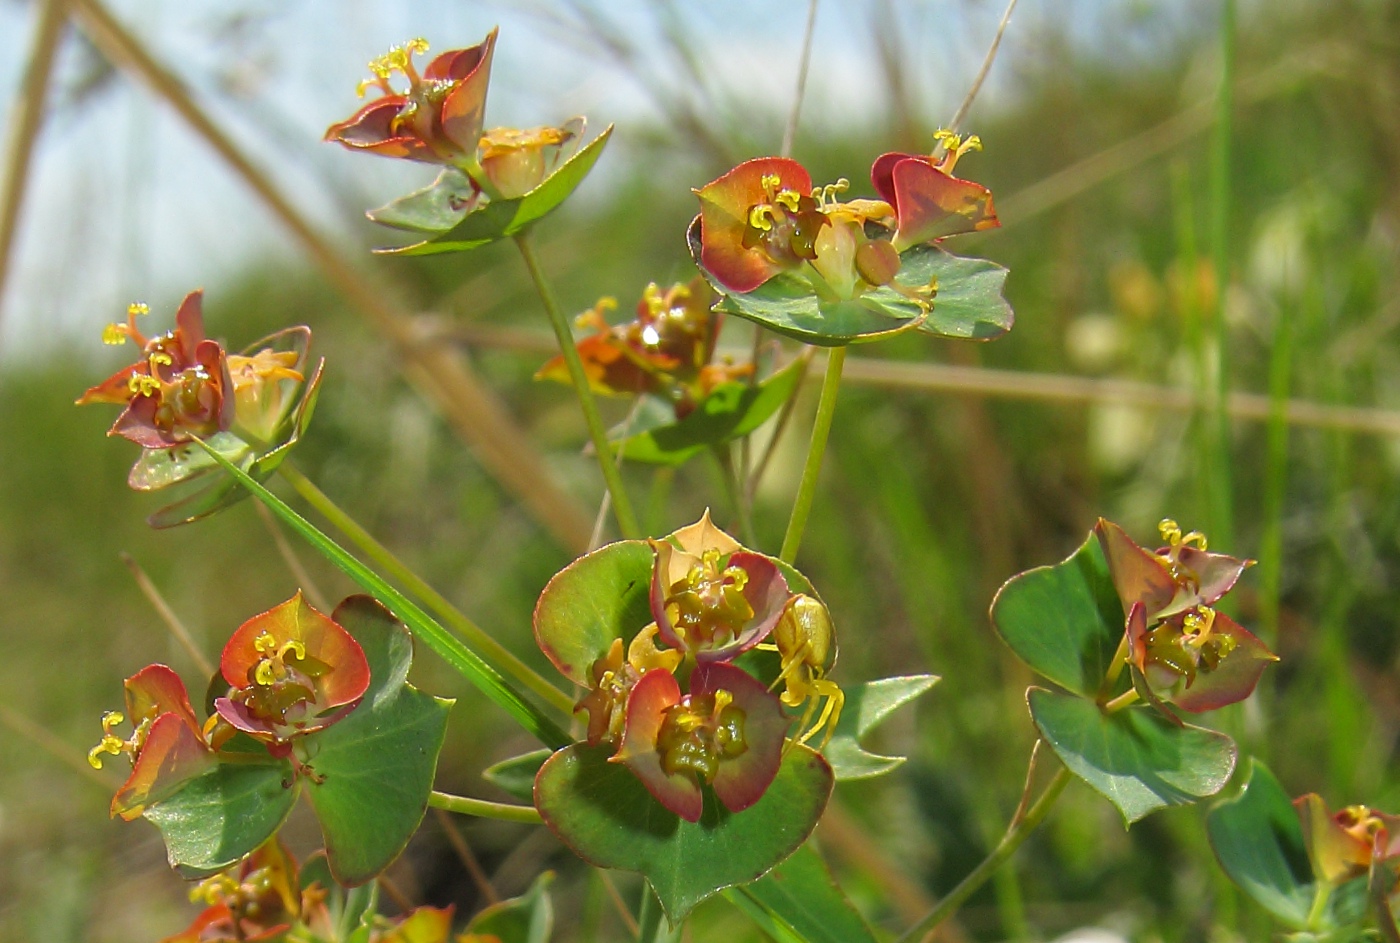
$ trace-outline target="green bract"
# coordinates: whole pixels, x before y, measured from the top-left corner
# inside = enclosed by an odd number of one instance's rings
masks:
[[[582,182],[598,159],[612,132],[611,125],[593,140],[576,152],[535,189],[517,198],[495,200],[470,211],[457,209],[471,194],[470,183],[465,174],[453,169],[445,170],[431,186],[406,196],[368,214],[370,218],[385,225],[416,232],[432,234],[430,238],[407,246],[377,250],[385,254],[424,255],[469,250],[521,233],[558,207]]]
[[[712,286],[724,296],[716,310],[742,317],[782,334],[817,346],[836,346],[873,341],[909,330],[946,337],[989,341],[1009,331],[1015,316],[1001,293],[1008,270],[986,260],[961,258],[934,246],[918,245],[900,254],[901,266],[893,281],[909,288],[938,284],[929,310],[887,285],[848,299],[822,299],[805,277],[793,271],[780,272],[747,293],[733,293],[701,266]],[[700,226],[697,218],[686,235],[693,259],[701,263]]]

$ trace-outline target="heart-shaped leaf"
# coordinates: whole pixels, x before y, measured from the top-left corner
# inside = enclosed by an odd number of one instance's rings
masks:
[[[379,224],[412,232],[437,235],[450,230],[462,220],[479,196],[478,191],[464,172],[455,167],[446,167],[428,187],[410,193],[366,214],[370,219]]]
[[[1003,640],[1029,667],[1066,689],[1086,697],[1095,696],[1125,631],[1123,613],[1102,552],[1093,534],[1063,563],[1031,569],[1010,579],[1000,588],[991,606],[991,620]]]
[[[555,575],[542,592],[534,612],[534,632],[541,650],[566,677],[585,687],[591,685],[589,670],[595,660],[605,654],[615,638],[628,640],[653,620],[648,596],[654,561],[653,549],[644,541],[626,540],[610,544],[579,558]]]
[[[1206,818],[1207,829],[1216,857],[1226,874],[1259,905],[1293,929],[1306,929],[1308,917],[1317,889],[1297,810],[1280,784],[1264,764],[1252,758],[1246,782],[1238,796],[1215,805]]]
[[[554,872],[546,871],[538,876],[528,891],[522,896],[498,902],[485,908],[474,917],[459,940],[501,943],[546,943],[552,933],[554,918],[548,887],[554,878]]]
[[[830,767],[820,755],[802,745],[790,748],[773,783],[758,802],[740,813],[729,813],[708,789],[701,821],[690,824],[660,805],[626,766],[607,762],[612,748],[577,744],[556,753],[541,769],[535,788],[535,801],[548,826],[575,852],[595,866],[642,872],[652,885],[672,925],[678,925],[699,902],[725,888],[753,881],[782,861],[807,839],[824,809],[834,781]]]
[[[886,756],[867,752],[860,744],[860,740],[895,710],[930,689],[939,679],[931,674],[888,678],[851,686],[845,690],[845,703],[834,734],[822,751],[832,768],[837,781],[868,778],[885,774],[903,764],[907,758]]]
[[[299,790],[290,764],[282,761],[265,763],[222,763],[186,783],[182,788],[161,801],[146,808],[143,815],[162,832],[171,866],[188,878],[201,877],[223,870],[250,854],[278,830],[294,805]]]
[[[375,250],[384,254],[423,255],[470,250],[522,232],[556,208],[579,186],[597,161],[613,130],[611,125],[573,155],[535,189],[518,198],[494,201],[469,213],[451,228],[425,241],[403,247]],[[386,208],[371,214],[372,219],[390,210]]]
[[[1151,708],[1128,708],[1108,715],[1092,700],[1033,687],[1026,693],[1031,714],[1045,741],[1070,770],[1116,805],[1128,825],[1165,806],[1189,804],[1217,793],[1229,779],[1236,761],[1236,744],[1226,735],[1190,725],[1175,726]]]
[[[358,885],[377,875],[397,857],[417,828],[425,812],[452,702],[421,693],[405,682],[413,654],[408,632],[387,610],[368,596],[353,596],[341,603],[332,616],[363,648],[371,669],[371,683],[361,703],[346,718],[301,742],[303,761],[311,771],[306,779],[310,797],[324,833],[330,866],[339,884]]]
[[[128,485],[135,490],[146,491],[162,489],[216,469],[218,464],[193,442],[162,449],[145,449],[129,473]],[[243,439],[229,432],[219,432],[206,440],[207,444],[234,463],[241,462],[253,448]]]
[[[534,751],[504,760],[486,769],[481,775],[484,779],[521,801],[533,802],[533,791],[534,781],[540,768],[553,752],[547,748]]]
[[[796,360],[757,385],[734,382],[720,384],[695,406],[694,410],[682,420],[640,431],[614,443],[615,452],[633,462],[678,466],[706,449],[751,434],[781,408],[796,391],[806,370],[805,361]]]
[[[918,245],[900,254],[901,267],[893,282],[901,289],[915,289],[935,284],[937,288],[929,311],[889,284],[843,300],[820,297],[806,276],[790,271],[780,273],[746,294],[732,292],[700,266],[702,273],[722,297],[715,310],[740,316],[784,335],[818,346],[840,346],[873,341],[909,330],[962,339],[989,340],[1008,332],[1015,318],[1001,292],[1008,270],[985,260],[957,257],[935,246]],[[687,232],[688,246],[698,266],[701,258],[700,223],[698,216]]]
[[[736,892],[759,904],[770,917],[808,943],[875,943],[876,938],[868,925],[837,884],[821,855],[808,843],[762,878]]]

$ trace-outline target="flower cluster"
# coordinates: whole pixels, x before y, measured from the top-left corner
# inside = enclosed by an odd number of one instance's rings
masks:
[[[103,754],[128,756],[133,770],[112,801],[111,814],[129,821],[220,762],[219,752],[240,732],[252,738],[274,758],[290,756],[293,740],[337,722],[356,706],[370,684],[369,666],[361,646],[338,624],[307,605],[299,593],[290,600],[245,622],[231,637],[221,656],[221,677],[228,688],[214,699],[214,712],[203,724],[197,719],[182,680],[169,666],[149,665],[125,681],[126,712],[108,712],[102,719],[103,738],[89,753],[89,763],[101,769]],[[127,721],[133,732],[124,740],[112,731]]]
[[[484,130],[485,107],[497,30],[492,30],[480,45],[446,52],[432,59],[420,74],[412,56],[428,52],[428,43],[420,38],[394,48],[368,65],[373,77],[360,85],[360,95],[372,88],[382,93],[346,120],[330,126],[324,138],[356,151],[443,165],[459,170],[470,182],[470,195],[453,209],[469,212],[481,208],[491,200],[516,199],[534,190],[551,175],[582,141],[585,120],[576,117],[559,127],[542,127],[526,130],[506,127]],[[400,73],[407,82],[407,89],[396,91],[389,79]]]
[[[1206,538],[1198,532],[1183,533],[1175,521],[1163,520],[1158,528],[1166,545],[1153,552],[1138,545],[1117,525],[1101,519],[1094,528],[1126,616],[1125,643],[1137,690],[1193,713],[1216,709],[1249,697],[1267,664],[1277,659],[1258,638],[1215,608],[1214,604],[1232,589],[1251,561],[1208,551]]]
[[[671,402],[678,418],[683,418],[718,385],[750,375],[754,365],[712,361],[723,316],[712,311],[713,292],[702,277],[685,284],[677,283],[664,292],[655,282],[648,285],[636,306],[636,319],[623,324],[609,325],[605,313],[616,308],[616,300],[607,297],[575,320],[578,326],[595,332],[576,343],[592,391],[607,395],[653,394]],[[570,382],[563,356],[556,356],[539,369],[536,378]]]
[[[662,805],[691,823],[701,819],[706,785],[731,813],[746,809],[760,799],[776,776],[793,720],[783,708],[810,704],[798,728],[806,727],[819,701],[827,699],[818,723],[792,740],[803,743],[823,727],[834,728],[842,699],[840,689],[824,675],[835,655],[834,633],[824,605],[813,596],[793,592],[776,559],[745,549],[705,517],[662,540],[648,541],[654,560],[647,597],[653,621],[626,643],[618,637],[581,674],[563,661],[548,638],[540,637],[541,647],[561,671],[589,687],[575,711],[586,714],[589,745],[606,744],[614,750],[611,761],[627,766]],[[762,680],[735,662],[739,656],[756,648],[778,653],[779,663],[772,677]],[[781,697],[772,691],[785,684]]]
[[[700,265],[726,290],[743,294],[754,290],[781,272],[804,274],[818,296],[847,300],[884,285],[926,306],[937,285],[904,286],[894,279],[901,266],[900,254],[911,247],[959,234],[999,226],[987,188],[951,175],[959,157],[981,145],[975,135],[965,140],[942,130],[936,136],[941,157],[888,153],[875,160],[870,177],[880,199],[839,200],[849,180],[814,188],[809,172],[794,159],[769,157],[749,160],[699,189]]]
[[[1316,794],[1307,794],[1294,800],[1315,877],[1321,884],[1332,887],[1371,873],[1378,864],[1400,862],[1400,817],[1385,814],[1361,805],[1346,807],[1331,814],[1324,800]],[[1393,874],[1381,889],[1386,897],[1398,888]]]
[[[194,438],[205,439],[229,458],[248,467],[261,463],[273,466],[296,441],[310,414],[322,366],[308,370],[310,330],[301,326],[278,332],[233,355],[217,341],[206,337],[202,317],[202,291],[189,292],[177,310],[174,330],[148,337],[139,328],[136,320],[150,312],[145,304],[130,305],[125,323],[111,324],[104,330],[103,341],[114,346],[131,341],[141,350],[138,359],[79,396],[77,404],[106,403],[124,407],[108,434],[125,437],[144,448],[129,477],[129,485],[138,490],[154,490],[189,480],[213,469],[190,444]]]

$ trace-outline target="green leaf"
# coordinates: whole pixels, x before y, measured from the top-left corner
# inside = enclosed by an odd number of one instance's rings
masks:
[[[1094,701],[1033,687],[1028,690],[1030,713],[1046,742],[1069,769],[1116,805],[1128,825],[1165,806],[1189,804],[1218,792],[1229,779],[1236,761],[1236,744],[1224,734],[1189,725],[1175,726],[1151,708],[1129,708],[1107,715]]]
[[[451,229],[461,221],[477,191],[467,175],[457,167],[446,167],[429,186],[401,197],[378,209],[369,211],[366,215],[373,221],[382,225],[419,233],[441,234]]]
[[[1317,888],[1297,811],[1281,785],[1263,763],[1253,758],[1246,781],[1239,795],[1215,805],[1206,818],[1207,832],[1216,857],[1225,873],[1259,905],[1293,929],[1305,929]]]
[[[995,339],[1010,330],[1015,316],[1001,293],[1009,270],[987,260],[957,256],[935,246],[922,245],[911,248],[901,255],[902,265],[896,281],[909,285],[926,285],[936,278],[938,287],[931,312],[918,327],[920,331],[937,336],[976,340]],[[872,293],[873,297],[884,298],[886,293],[897,298],[901,297],[887,287]]]
[[[627,767],[607,762],[613,748],[578,744],[557,752],[541,769],[537,783],[538,808],[552,830],[581,857],[595,866],[642,872],[651,883],[672,926],[678,926],[696,904],[723,889],[753,881],[781,862],[805,841],[825,808],[834,780],[829,766],[818,753],[799,745],[789,750],[772,785],[756,804],[738,814],[725,810],[708,790],[701,820],[691,825],[661,806]]]
[[[1099,545],[1092,533],[1076,552],[1060,564],[1036,568],[1011,578],[1000,588],[991,606],[991,620],[1003,640],[1031,668],[1066,689],[1089,698],[1095,696],[1125,631],[1124,614]]]
[[[466,251],[522,232],[556,208],[579,186],[597,161],[612,132],[612,125],[578,151],[532,191],[516,199],[494,201],[470,213],[450,229],[428,240],[407,246],[375,250],[384,254],[419,255]]]
[[[535,637],[542,651],[566,677],[586,687],[591,685],[589,670],[594,661],[606,653],[615,638],[630,639],[653,620],[648,595],[655,554],[644,540],[626,540],[612,543],[575,560],[551,579],[539,597],[534,616]]]
[[[743,317],[776,332],[818,346],[837,346],[874,341],[908,330],[961,339],[990,340],[1009,331],[1014,315],[1001,293],[1008,270],[986,260],[961,258],[934,246],[920,245],[904,251],[895,282],[906,289],[926,286],[936,280],[938,288],[929,312],[889,285],[881,287],[847,300],[821,299],[801,270],[781,272],[747,294],[730,292],[701,266],[701,272],[722,297],[715,310]],[[701,257],[699,217],[686,233],[689,247],[697,266]]]
[[[303,537],[319,552],[399,617],[418,638],[427,644],[455,670],[511,715],[528,731],[548,746],[561,747],[572,742],[571,737],[518,692],[490,665],[418,606],[307,521],[260,483],[230,463],[220,459],[220,464],[280,519]]]
[[[832,738],[822,751],[832,768],[837,781],[874,777],[889,772],[905,762],[905,757],[884,756],[868,752],[860,746],[860,740],[894,711],[930,689],[940,679],[932,675],[911,676],[888,678],[852,686],[847,689],[844,707]]]
[[[552,755],[552,751],[546,748],[507,759],[487,768],[482,774],[484,779],[519,800],[533,803],[533,789],[535,777],[543,763]]]
[[[614,443],[614,450],[628,461],[664,465],[679,465],[709,447],[722,444],[752,433],[781,408],[796,391],[806,371],[806,362],[796,360],[754,387],[740,381],[721,384],[695,406],[694,410],[682,420],[636,433]]]
[[[554,878],[553,872],[545,871],[539,875],[526,893],[519,897],[501,901],[484,909],[473,918],[464,932],[469,937],[473,934],[502,943],[547,943],[552,932],[554,919],[552,905],[547,888]]]
[[[215,476],[201,476],[188,482],[188,491],[183,497],[148,516],[147,524],[156,529],[164,529],[199,520],[242,500],[245,496],[235,480],[223,475]],[[240,469],[248,471],[256,460],[254,454],[250,450],[239,462]]]
[[[298,791],[291,765],[284,761],[273,763],[221,763],[205,773],[188,781],[182,788],[160,802],[146,808],[143,815],[160,830],[165,841],[170,864],[188,878],[201,877],[223,870],[247,856],[277,831],[293,807]]]
[[[302,759],[312,772],[306,779],[308,793],[323,830],[330,867],[338,882],[350,886],[364,883],[383,871],[402,851],[424,816],[452,702],[421,693],[405,682],[413,654],[409,635],[390,613],[368,596],[355,596],[343,602],[332,615],[360,644],[370,665],[371,683],[361,703],[346,718],[298,742]]]
[[[128,483],[131,488],[142,491],[158,490],[209,472],[218,467],[215,461],[203,450],[192,443],[161,449],[145,449],[129,473]],[[241,462],[253,448],[243,439],[229,432],[218,432],[207,440],[208,445],[234,463]]]
[[[808,943],[875,943],[876,938],[869,926],[836,883],[820,854],[808,843],[762,878],[737,892],[759,904],[774,919]]]

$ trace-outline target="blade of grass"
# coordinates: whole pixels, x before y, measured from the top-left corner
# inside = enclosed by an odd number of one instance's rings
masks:
[[[1000,45],[1012,14],[1019,0],[1010,0],[1000,21],[992,42],[977,75],[963,101],[947,126],[948,130],[956,132],[965,118],[989,73],[997,55]]]
[[[546,745],[558,749],[572,742],[568,734],[519,693],[489,664],[388,582],[337,544],[265,487],[200,440],[195,439],[202,449],[290,527],[302,536],[319,552],[394,613],[420,639],[457,671]]]
[[[1211,161],[1211,246],[1216,285],[1214,318],[1215,336],[1215,384],[1212,414],[1216,443],[1211,472],[1211,526],[1222,546],[1233,544],[1233,511],[1230,420],[1227,409],[1230,383],[1228,325],[1226,321],[1226,299],[1229,285],[1231,169],[1233,102],[1236,40],[1236,0],[1221,0],[1220,48],[1221,52],[1221,75],[1216,107],[1216,118]]]
[[[834,415],[847,347],[833,347],[828,356],[816,415],[814,421],[808,453],[779,557],[785,562],[792,563],[799,549],[814,499],[819,475]]]
[[[277,470],[299,495],[378,566],[396,580],[471,644],[485,653],[487,660],[498,666],[551,706],[566,714],[572,714],[573,704],[568,695],[552,685],[435,590],[325,494],[290,462],[284,462]]]

